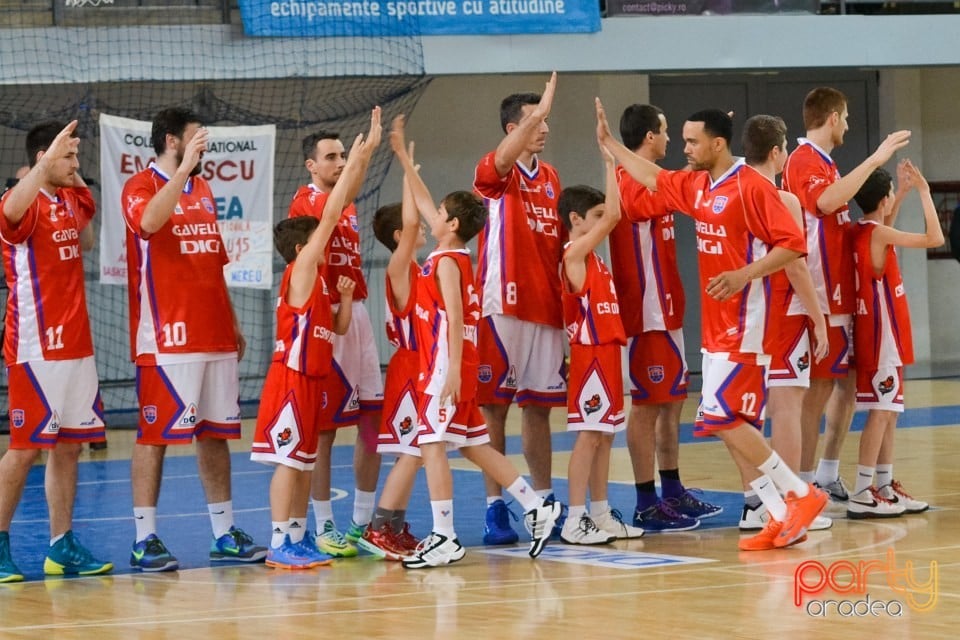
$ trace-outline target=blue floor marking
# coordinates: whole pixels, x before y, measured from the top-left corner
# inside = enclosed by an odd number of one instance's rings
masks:
[[[134,536],[129,460],[81,462],[73,529],[96,557],[114,562],[116,573],[129,573],[129,555]],[[158,515],[159,534],[184,569],[209,566],[210,523],[194,456],[166,458]],[[43,490],[43,467],[33,467],[10,531],[13,558],[28,579],[41,579],[43,559],[48,543],[48,519]],[[262,544],[267,544],[270,525],[268,491],[272,468],[250,461],[247,453],[232,454],[235,522]],[[465,546],[481,546],[485,499],[481,473],[454,469],[456,530]],[[348,494],[333,504],[335,517],[342,530],[349,524],[352,512],[353,479],[351,446],[335,446],[332,458],[332,486]],[[908,409],[901,418],[898,427],[909,428],[960,423],[960,406]],[[703,521],[703,529],[736,526],[742,504],[741,493],[705,490],[703,499],[725,507],[723,514]],[[423,471],[419,472],[408,516],[416,535],[428,534],[431,523],[431,510]],[[629,518],[635,503],[635,491],[631,483],[611,483],[609,489],[610,504]],[[554,451],[570,451],[575,437],[571,432],[554,433]],[[562,501],[568,496],[566,479],[554,479],[554,489]],[[681,442],[704,441],[692,437],[692,424],[681,425]],[[507,437],[507,452],[520,453],[520,436]],[[857,413],[853,430],[862,430],[865,414]],[[614,447],[625,447],[624,433],[617,435]],[[514,523],[523,540],[527,539],[521,520]],[[381,475],[381,485],[388,469],[386,464]],[[522,516],[519,506],[513,505],[518,516]]]

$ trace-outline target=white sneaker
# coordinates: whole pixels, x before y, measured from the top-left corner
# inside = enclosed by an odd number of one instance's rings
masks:
[[[600,530],[615,536],[618,539],[629,539],[641,537],[645,532],[642,528],[633,526],[624,522],[619,511],[615,510],[611,510],[603,514],[592,518],[594,523]]]
[[[846,516],[847,506],[850,496],[849,492],[842,478],[839,477],[834,481],[821,486],[817,483],[813,484],[828,494],[829,500],[825,508],[823,513],[834,518],[842,517]]]
[[[553,528],[561,514],[563,506],[559,501],[544,502],[525,514],[524,523],[531,536],[531,542],[529,556],[535,558],[540,555],[551,535]]]
[[[589,515],[583,514],[577,522],[570,518],[566,520],[561,531],[561,540],[568,544],[592,545],[603,544],[608,544],[616,539],[615,535],[600,529],[595,523]]]
[[[904,513],[911,514],[920,513],[929,509],[929,503],[917,500],[905,491],[899,481],[893,480],[891,484],[885,486],[880,488],[881,495],[896,505],[902,505],[905,509]]]
[[[823,516],[817,516],[808,527],[808,531],[816,531],[825,530],[831,528],[833,524],[833,519],[829,517]]]
[[[905,506],[901,504],[895,504],[883,496],[876,487],[871,486],[851,496],[847,504],[847,517],[851,519],[884,518],[898,517],[905,512]]]
[[[743,531],[762,530],[766,524],[768,517],[766,506],[761,503],[755,507],[751,507],[744,503],[739,524],[739,529]]]
[[[429,536],[420,542],[414,554],[403,559],[403,567],[413,569],[442,566],[461,560],[465,555],[465,550],[457,538],[451,538],[433,531]]]

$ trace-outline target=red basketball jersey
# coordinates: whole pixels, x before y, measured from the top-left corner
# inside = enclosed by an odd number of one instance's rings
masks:
[[[572,286],[565,274],[562,276],[564,320],[568,337],[571,344],[589,345],[626,344],[626,338],[620,316],[620,309],[615,285],[612,276],[604,263],[594,251],[586,257],[586,275],[583,286],[577,291],[572,290]]]
[[[624,307],[633,311],[621,319],[627,336],[635,336],[647,331],[661,331],[681,328],[685,309],[685,296],[677,265],[673,211],[666,206],[661,196],[636,181],[619,166],[617,172],[623,216],[609,237],[612,272],[619,299]]]
[[[914,358],[912,334],[908,305],[902,278],[894,248],[888,245],[885,250],[885,259],[882,272],[878,274],[873,268],[870,248],[872,235],[878,226],[878,222],[862,220],[853,226],[851,233],[856,272],[857,312],[854,318],[854,350],[857,368],[866,371],[875,371],[881,368],[913,364]]]
[[[337,225],[331,235],[326,248],[326,260],[323,273],[326,280],[332,286],[330,290],[331,300],[336,305],[340,300],[340,295],[335,287],[340,275],[344,275],[355,281],[356,285],[353,299],[359,301],[365,300],[368,294],[367,286],[362,268],[358,215],[354,204],[350,203],[342,211]],[[320,219],[329,194],[322,191],[312,183],[300,187],[291,202],[288,217],[311,216]]]
[[[385,320],[387,338],[391,344],[399,349],[417,351],[417,342],[415,334],[415,320],[414,309],[416,305],[417,292],[417,282],[421,268],[415,262],[411,262],[409,267],[410,291],[406,305],[401,309],[395,305],[391,282],[389,276],[386,277],[386,302],[389,315]]]
[[[478,278],[482,293],[483,315],[500,314],[514,316],[523,320],[562,328],[561,287],[557,271],[567,233],[559,218],[557,207],[560,191],[559,177],[554,168],[536,158],[532,169],[516,163],[510,172],[502,178],[496,173],[494,151],[481,159],[475,171],[474,189],[484,200],[490,215],[479,239]]]
[[[293,262],[286,267],[281,283],[276,310],[277,327],[275,347],[273,357],[273,362],[281,362],[291,369],[308,376],[324,377],[330,372],[333,355],[333,318],[329,292],[323,275],[319,271],[312,291],[305,304],[299,307],[294,307],[287,302],[289,287],[293,269]]]
[[[817,200],[828,187],[840,179],[840,174],[835,164],[828,154],[805,138],[800,138],[798,147],[790,154],[781,177],[784,189],[796,195],[804,212],[808,249],[807,263],[816,289],[822,312],[832,314],[850,314],[854,312],[854,267],[848,237],[851,223],[849,209],[846,204],[832,212],[821,212],[817,206]]]
[[[702,326],[702,346],[707,352],[728,354],[730,361],[764,364],[768,358],[764,350],[764,335],[767,321],[768,301],[765,280],[749,282],[741,292],[722,302],[705,294],[708,283],[720,273],[741,268],[765,256],[771,247],[780,246],[803,254],[806,250],[804,239],[782,201],[774,184],[740,159],[714,182],[707,171],[660,171],[656,184],[669,207],[686,213],[695,219],[699,262]]]
[[[197,175],[188,180],[169,220],[155,233],[144,233],[141,228],[141,220],[148,203],[170,179],[152,162],[149,167],[127,179],[122,192],[122,209],[127,227],[126,250],[132,358],[140,365],[156,364],[158,355],[164,362],[172,362],[184,354],[236,352],[237,348],[232,309],[223,271],[228,259],[217,222],[214,199],[207,181]]]
[[[76,359],[93,355],[93,348],[85,296],[83,264],[78,234],[95,215],[95,203],[88,188],[60,188],[52,195],[41,191],[17,225],[11,225],[3,212],[5,197],[0,202],[0,234],[8,294],[4,338],[4,357],[7,365],[31,361]]]
[[[442,259],[455,259],[460,273],[461,295],[463,310],[463,342],[461,362],[461,377],[460,402],[466,402],[475,397],[477,386],[477,370],[479,362],[476,344],[477,328],[481,312],[478,293],[475,288],[468,249],[436,251],[428,256],[421,269],[416,288],[416,335],[420,356],[420,370],[418,390],[432,396],[439,396],[446,380],[449,369],[449,349],[447,312],[436,277],[437,266]]]

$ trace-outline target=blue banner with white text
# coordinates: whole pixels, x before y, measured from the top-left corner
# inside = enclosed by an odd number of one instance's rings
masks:
[[[245,34],[253,36],[296,36],[319,37],[451,35],[566,33],[579,32],[595,32],[600,30],[599,0],[279,0],[239,0]]]

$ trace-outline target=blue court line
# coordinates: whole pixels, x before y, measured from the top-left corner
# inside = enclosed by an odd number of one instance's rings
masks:
[[[97,557],[115,562],[117,574],[129,572],[128,559],[134,535],[129,460],[91,461],[81,462],[74,520],[75,532]],[[211,566],[207,555],[211,539],[209,520],[194,456],[176,457],[167,457],[158,514],[159,533],[184,569]],[[30,580],[42,578],[42,566],[48,540],[48,520],[43,490],[43,467],[33,467],[11,528],[11,543],[15,561]],[[250,461],[247,453],[232,454],[234,510],[237,524],[265,544],[270,528],[268,493],[272,468]],[[458,535],[465,546],[481,546],[485,499],[482,477],[478,471],[454,470],[455,494],[455,522]],[[351,521],[353,491],[352,446],[334,446],[332,461],[332,486],[343,499],[334,500],[334,515],[342,529]],[[899,424],[903,428],[960,424],[960,405],[907,410]],[[704,521],[702,529],[736,526],[743,494],[706,490],[703,498],[724,507],[722,515]],[[431,510],[423,471],[419,473],[408,513],[415,534],[426,535],[431,525]],[[610,504],[629,518],[636,500],[633,483],[609,483]],[[570,451],[574,440],[574,433],[557,432],[553,438],[554,451]],[[560,500],[567,499],[566,479],[554,479],[554,488]],[[520,436],[507,437],[507,452],[521,453]],[[681,442],[692,442],[692,424],[681,427]],[[625,435],[618,434],[614,447],[625,447]],[[527,539],[520,520],[514,523],[523,540]],[[853,429],[862,429],[863,415],[859,413]],[[387,472],[387,464],[381,475],[381,483]],[[519,518],[520,508],[513,507]]]

